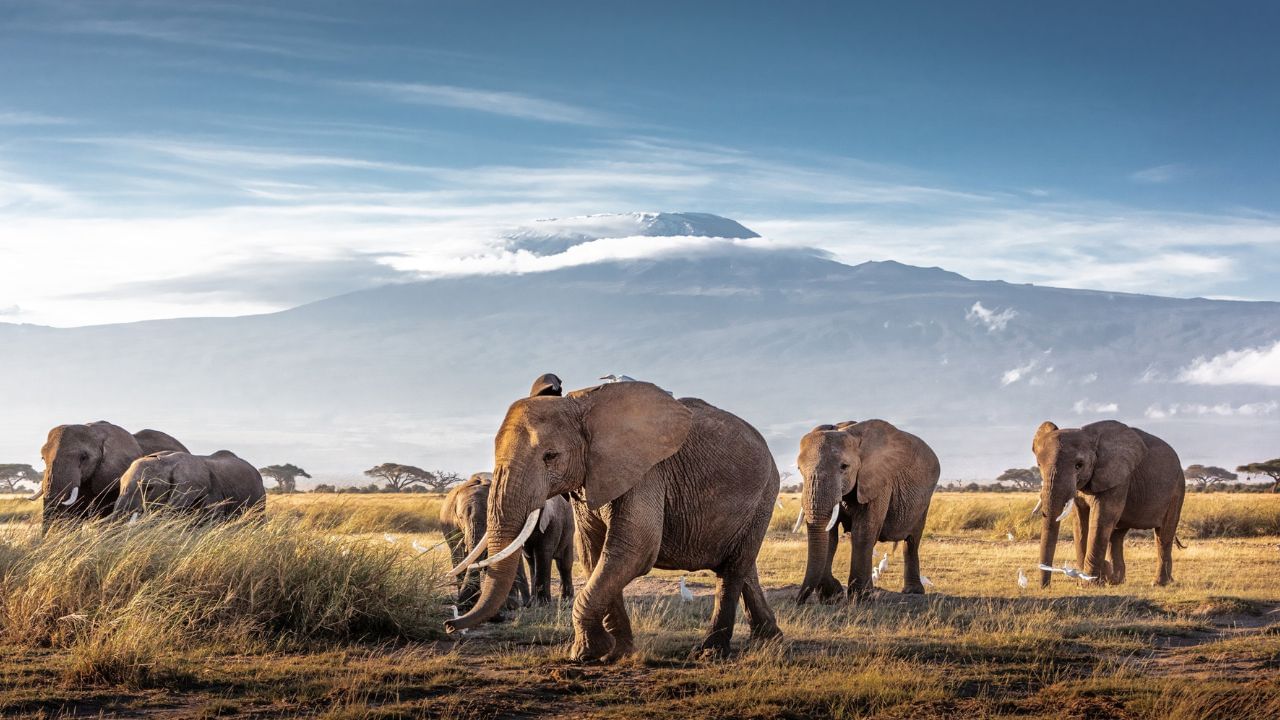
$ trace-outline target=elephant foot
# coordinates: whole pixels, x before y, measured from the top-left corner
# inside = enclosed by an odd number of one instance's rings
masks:
[[[780,640],[784,636],[774,621],[751,627],[751,639],[757,641],[761,641]]]
[[[614,637],[614,646],[605,657],[605,661],[610,663],[615,662],[635,653],[635,647],[633,641],[629,638],[618,638]]]
[[[592,662],[604,659],[613,651],[615,643],[614,638],[601,628],[594,629],[575,633],[575,639],[570,652],[570,659],[576,662]]]
[[[1172,576],[1164,578],[1158,578],[1151,584],[1155,587],[1163,587],[1167,586],[1173,582]]]
[[[731,645],[727,642],[713,642],[707,640],[694,647],[691,653],[693,658],[707,660],[728,658],[731,654]]]
[[[904,585],[902,592],[902,594],[913,595],[925,595],[925,589],[922,583],[917,583],[913,585]]]

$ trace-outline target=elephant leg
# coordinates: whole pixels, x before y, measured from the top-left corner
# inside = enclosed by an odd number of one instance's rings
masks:
[[[1090,514],[1088,530],[1088,545],[1083,569],[1084,574],[1097,577],[1096,583],[1101,582],[1109,572],[1106,557],[1110,538],[1119,517],[1119,508],[1109,510],[1100,500]]]
[[[851,542],[851,549],[850,570],[848,588],[848,596],[851,600],[856,597],[865,597],[874,587],[871,578],[871,572],[875,542],[875,535],[871,535],[864,529],[855,528]]]
[[[1155,530],[1158,543],[1158,569],[1157,576],[1153,584],[1157,586],[1164,586],[1173,582],[1172,569],[1172,551],[1175,540],[1176,525],[1166,524]]]
[[[763,640],[781,637],[781,632],[777,626],[776,619],[766,599],[758,578],[758,573],[754,563],[744,582],[742,596],[752,639]]]
[[[534,601],[540,604],[550,603],[550,590],[552,561],[550,548],[538,548],[535,554],[537,558],[537,565],[534,575]]]
[[[1086,554],[1088,546],[1090,513],[1089,507],[1086,503],[1076,502],[1073,523],[1073,542],[1076,554],[1076,567],[1083,569],[1086,563]]]
[[[712,619],[712,628],[699,646],[697,650],[723,656],[729,654],[734,622],[735,624],[738,600],[742,595],[745,582],[745,574],[739,568],[732,568],[717,573],[719,579]]]
[[[827,576],[820,584],[817,590],[820,601],[825,602],[837,600],[844,594],[844,589],[840,582],[835,578],[832,569],[834,565],[834,559],[837,551],[841,525],[838,523],[829,533],[828,555],[826,560]]]
[[[1110,550],[1111,566],[1108,581],[1112,584],[1124,584],[1126,573],[1123,545],[1128,529],[1117,529],[1112,532],[1110,540]]]
[[[919,548],[919,530],[906,538],[904,552],[904,581],[903,594],[925,594],[923,583],[920,579]]]
[[[620,632],[630,633],[629,622],[623,627],[626,617],[622,597],[623,588],[635,578],[648,572],[656,561],[661,537],[661,522],[654,523],[646,519],[635,522],[630,521],[627,506],[615,503],[610,525],[606,532],[603,545],[590,576],[582,590],[575,598],[573,613],[575,637],[570,657],[578,662],[602,659],[610,654],[616,644],[613,635],[605,627],[605,615],[612,615],[611,625]],[[642,513],[647,518],[653,513]]]
[[[560,584],[560,597],[563,599],[572,599],[574,596],[574,588],[572,578],[572,574],[573,556],[571,552],[565,552],[556,561],[559,572]]]
[[[605,629],[613,639],[613,647],[606,656],[606,660],[613,661],[634,653],[634,638],[631,624],[625,606],[624,598],[620,593],[610,605],[603,619],[603,624]]]

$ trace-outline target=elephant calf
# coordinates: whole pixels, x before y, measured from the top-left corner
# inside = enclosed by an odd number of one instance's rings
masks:
[[[1122,543],[1129,529],[1154,529],[1159,545],[1158,573],[1154,585],[1164,585],[1172,581],[1172,549],[1185,493],[1185,481],[1179,456],[1165,441],[1142,430],[1116,421],[1103,421],[1072,429],[1062,429],[1047,420],[1038,427],[1032,446],[1043,480],[1038,510],[1043,518],[1040,553],[1041,564],[1052,567],[1061,521],[1075,508],[1074,538],[1077,560],[1085,575],[1096,577],[1095,582],[1123,583],[1126,574]],[[1052,572],[1041,570],[1041,586],[1048,586]],[[1111,561],[1105,560],[1109,548]]]
[[[491,473],[474,473],[467,481],[452,488],[446,496],[440,511],[441,528],[451,552],[454,563],[461,567],[468,558],[467,564],[482,558],[487,534],[487,516],[492,477]],[[458,573],[458,607],[464,612],[474,606],[480,592],[480,573],[463,571]],[[528,582],[522,564],[503,608],[510,610],[526,605],[530,597]]]
[[[831,572],[841,523],[850,532],[852,549],[848,593],[851,597],[869,592],[873,586],[871,575],[874,546],[877,541],[904,541],[904,593],[922,594],[924,590],[919,571],[919,547],[929,505],[940,475],[940,464],[935,454],[925,441],[880,419],[818,426],[802,438],[798,464],[803,477],[802,510],[808,527],[808,557],[805,577],[796,601],[801,604],[816,590],[823,601],[840,596],[842,588]]]
[[[161,452],[145,456],[133,462],[121,478],[119,497],[115,504],[114,515],[123,517],[162,508],[205,513],[215,517],[227,518],[250,512],[264,511],[266,493],[261,475],[252,465],[226,449],[207,456],[192,455],[184,452]]]
[[[532,581],[532,601],[538,603],[550,603],[551,567],[554,562],[559,574],[561,599],[570,599],[574,597],[572,574],[574,555],[575,528],[573,511],[568,500],[560,495],[548,499],[541,511],[537,525],[523,546],[524,554],[529,566],[529,574]]]

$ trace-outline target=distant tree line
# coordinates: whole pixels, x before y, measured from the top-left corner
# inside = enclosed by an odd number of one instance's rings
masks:
[[[457,472],[439,470],[429,471],[413,465],[387,462],[373,467],[362,473],[375,481],[364,485],[340,486],[328,483],[318,484],[312,491],[322,493],[437,493],[445,491],[463,479]],[[302,467],[287,463],[258,468],[265,480],[274,481],[275,485],[267,490],[271,493],[298,493],[297,483],[299,478],[312,478]]]

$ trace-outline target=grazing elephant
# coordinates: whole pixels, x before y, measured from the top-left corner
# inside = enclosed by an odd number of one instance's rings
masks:
[[[166,451],[143,456],[132,463],[120,479],[120,492],[114,506],[114,516],[136,518],[139,513],[162,509],[203,513],[215,518],[228,518],[252,512],[262,513],[265,509],[266,494],[262,476],[256,468],[230,451],[221,450],[207,456],[192,455],[186,452]]]
[[[168,450],[186,452],[185,446],[167,434],[153,430],[144,430],[134,435],[116,425],[103,421],[86,424],[60,425],[50,430],[41,452],[46,467],[40,494],[44,496],[43,523],[46,531],[54,521],[100,517],[110,514],[118,497],[120,477],[133,461],[149,453]]]
[[[1129,529],[1154,529],[1159,543],[1158,573],[1154,585],[1164,585],[1172,581],[1172,549],[1185,493],[1185,480],[1177,453],[1163,440],[1142,430],[1116,421],[1100,421],[1075,429],[1060,429],[1048,420],[1040,425],[1033,440],[1033,449],[1043,480],[1038,510],[1043,518],[1040,552],[1041,565],[1052,566],[1061,522],[1074,506],[1076,513],[1073,532],[1077,561],[1084,574],[1096,578],[1095,582],[1123,583],[1125,576],[1123,541]],[[1041,570],[1041,587],[1049,585],[1052,571]],[[1111,561],[1105,561],[1110,547]]]
[[[582,555],[590,576],[573,605],[573,660],[615,659],[633,651],[633,633],[623,600],[623,587],[652,568],[714,571],[719,578],[712,628],[700,648],[714,652],[728,651],[739,597],[744,599],[753,638],[772,638],[781,635],[757,577],[756,560],[778,492],[779,476],[766,442],[754,428],[737,417],[695,398],[676,399],[648,382],[618,382],[572,392],[562,397],[531,397],[516,401],[509,409],[495,439],[494,489],[488,511],[489,570],[477,605],[464,616],[445,622],[448,631],[472,628],[499,609],[517,572],[519,557],[511,557],[529,537],[548,498],[571,493]]]
[[[529,576],[532,582],[532,603],[549,603],[551,599],[550,589],[552,564],[558,569],[560,580],[560,598],[569,599],[574,597],[572,574],[574,554],[575,527],[572,507],[565,497],[557,495],[547,499],[534,530],[522,547],[529,566]]]
[[[874,545],[879,541],[905,541],[903,593],[922,594],[924,590],[919,571],[919,547],[930,501],[940,475],[939,460],[926,442],[881,419],[818,426],[802,438],[797,463],[803,477],[802,508],[808,531],[808,556],[805,577],[796,599],[801,604],[816,590],[822,601],[838,598],[844,590],[831,573],[841,523],[850,534],[852,551],[848,590],[849,598],[864,595],[873,588],[872,569]]]
[[[488,501],[492,483],[492,473],[474,473],[467,481],[449,489],[440,511],[441,528],[455,564],[463,570],[458,572],[458,608],[463,611],[469,610],[475,603],[480,593],[480,573],[465,573],[466,566],[480,558],[484,554],[488,515]],[[530,596],[528,584],[523,566],[518,569],[518,577],[509,592],[502,609],[512,610],[527,604]]]

